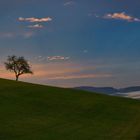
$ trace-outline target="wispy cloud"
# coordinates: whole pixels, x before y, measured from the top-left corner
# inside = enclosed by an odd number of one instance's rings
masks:
[[[33,37],[35,34],[34,32],[26,32],[20,35],[24,36],[23,37],[28,39],[29,38]]]
[[[38,64],[34,65],[34,68],[32,69],[36,70],[34,72],[34,76],[37,77],[41,78],[46,77],[47,77],[48,80],[62,80],[79,79],[84,79],[89,78],[87,79],[96,78],[105,78],[112,77],[112,75],[111,74],[103,73],[96,73],[90,72],[89,74],[89,70],[95,70],[95,67],[85,67],[78,65],[74,63],[49,63],[46,65],[42,64]],[[47,72],[46,70],[47,68]]]
[[[83,53],[88,53],[88,50],[84,49],[86,50],[83,50]]]
[[[33,32],[30,31],[26,32],[0,32],[0,38],[4,38],[9,39],[20,37],[27,39],[32,37],[36,34]]]
[[[35,57],[35,61],[36,60],[40,62],[51,61],[58,61],[69,60],[71,58],[67,56],[68,57],[62,56],[45,56],[47,57],[41,56],[37,56],[39,57]]]
[[[27,18],[19,17],[18,20],[21,21],[25,21],[33,23],[37,22],[35,23],[39,22],[37,23],[42,22],[47,22],[52,21],[52,18],[48,17],[42,18],[37,18],[33,17]]]
[[[0,38],[11,38],[15,37],[15,33],[9,32],[0,32]]]
[[[95,16],[93,17],[99,18],[100,16],[98,14],[94,13],[90,12],[92,13],[88,13],[89,18],[90,17]]]
[[[29,25],[28,28],[43,28],[44,26],[40,24],[37,24],[33,25]]]
[[[111,19],[124,20],[130,22],[140,22],[140,19],[127,14],[124,12],[120,12],[122,13],[109,13],[104,16],[105,19]]]
[[[64,6],[74,5],[76,3],[73,1],[68,1],[64,3]]]
[[[70,83],[70,80],[76,80],[93,79],[104,79],[112,77],[113,75],[109,73],[101,72],[95,72],[97,66],[88,66],[86,67],[80,64],[75,63],[71,62],[64,61],[63,63],[59,63],[59,62],[43,64],[44,63],[36,63],[31,62],[33,71],[34,71],[34,75],[26,75],[26,74],[21,76],[20,79],[20,80],[36,82],[41,83],[47,79],[47,82],[43,84],[45,84],[51,82],[55,82],[60,83],[61,87],[63,84],[63,86],[66,84],[61,81],[67,81],[67,79]],[[2,74],[0,77],[4,78],[13,79],[15,78],[13,73],[11,73],[5,70],[4,66],[0,64],[0,70]],[[61,82],[63,83],[61,86]]]
[[[48,79],[52,80],[64,80],[77,79],[85,79],[98,78],[103,78],[112,77],[112,75],[108,74],[77,74],[73,75],[67,75],[63,76],[59,75],[61,76],[51,77]]]
[[[57,60],[66,60],[70,59],[70,57],[58,56],[49,56],[46,58],[50,61]]]

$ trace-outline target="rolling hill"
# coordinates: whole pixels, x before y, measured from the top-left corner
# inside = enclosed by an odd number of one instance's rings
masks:
[[[0,140],[140,140],[140,101],[136,100],[99,94],[79,90],[59,88],[26,83],[22,82],[17,82],[9,80],[0,79]]]

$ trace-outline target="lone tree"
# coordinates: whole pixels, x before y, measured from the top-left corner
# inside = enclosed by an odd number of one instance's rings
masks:
[[[10,56],[8,56],[7,60],[8,61],[4,63],[7,70],[8,70],[15,73],[16,81],[18,81],[20,75],[25,74],[33,74],[33,71],[32,73],[31,68],[27,60],[25,59],[23,58],[25,57],[18,57],[14,55]]]

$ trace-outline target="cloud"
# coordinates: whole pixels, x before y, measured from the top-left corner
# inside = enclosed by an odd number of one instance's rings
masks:
[[[64,6],[74,5],[76,3],[73,1],[68,1],[64,3]]]
[[[20,35],[24,36],[23,37],[28,39],[29,38],[33,37],[34,36],[34,32],[26,32]]]
[[[66,60],[70,59],[70,57],[60,56],[48,56],[46,57],[42,56],[38,56],[34,58],[36,60],[40,62],[51,61],[59,61]]]
[[[37,18],[33,17],[27,18],[19,17],[18,20],[21,21],[25,21],[33,23],[37,22],[35,23],[40,22],[47,22],[52,21],[52,18],[48,17],[42,18]]]
[[[44,26],[40,24],[37,24],[33,25],[29,25],[28,28],[43,28]]]
[[[88,53],[88,50],[83,50],[83,53]]]
[[[95,73],[91,72],[96,69],[94,68],[96,67],[91,66],[93,67],[84,67],[74,63],[69,63],[69,62],[67,63],[48,63],[47,65],[41,64],[37,64],[33,65],[34,73],[34,77],[38,78],[36,77],[43,79],[41,78],[46,78],[46,76],[48,80],[63,80],[80,79],[85,79],[89,78],[87,79],[96,78],[105,78],[112,77],[112,75],[111,74],[103,73]],[[90,72],[89,71],[89,70],[93,70]]]
[[[11,38],[15,37],[15,33],[9,32],[1,32],[0,34],[0,38]]]
[[[140,22],[140,19],[138,18],[136,18],[132,16],[128,15],[124,12],[120,12],[122,13],[115,13],[111,14],[111,13],[105,15],[104,18],[107,19],[111,19],[124,20],[130,22]]]
[[[47,57],[42,56],[38,56],[34,58],[35,60],[36,61],[43,62],[48,60]]]
[[[46,58],[50,61],[57,60],[66,60],[70,59],[70,57],[58,56],[50,56]]]
[[[45,77],[49,78],[59,76],[65,75],[66,73],[66,75],[72,73],[77,73],[81,71],[81,67],[71,67],[75,65],[68,63],[48,63],[47,65],[43,64],[37,64],[33,65],[33,68],[35,72],[34,73],[35,76],[40,77]],[[47,68],[47,72],[46,70]]]
[[[48,79],[53,80],[64,80],[77,79],[86,79],[89,78],[87,79],[91,78],[89,79],[94,78],[105,78],[113,76],[109,74],[84,74],[80,75],[82,74],[78,74],[76,75],[69,75],[61,76],[51,77]]]
[[[65,87],[63,86],[70,85],[75,86],[77,79],[78,81],[77,85],[78,84],[79,85],[82,83],[86,83],[83,81],[90,80],[101,80],[101,81],[107,78],[109,78],[113,76],[112,74],[104,72],[97,72],[96,69],[99,66],[87,66],[80,64],[67,61],[65,61],[62,63],[57,62],[53,63],[46,63],[48,64],[40,63],[36,63],[36,60],[35,62],[31,62],[32,66],[32,69],[34,73],[34,75],[22,75],[20,78],[21,81],[25,81],[30,82],[43,84],[57,85]],[[10,72],[5,70],[4,66],[1,63],[0,66],[0,71],[2,74],[0,77],[10,79],[15,79],[14,73]]]
[[[88,13],[89,18],[90,17],[95,16],[97,18],[101,17],[97,14],[95,13]]]
[[[27,39],[32,37],[36,34],[33,32],[27,31],[29,32],[0,32],[0,38],[13,39],[19,37],[21,37]]]

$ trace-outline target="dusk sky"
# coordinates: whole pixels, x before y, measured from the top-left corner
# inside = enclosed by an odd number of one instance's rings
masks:
[[[7,56],[10,55],[24,56],[32,66],[32,69],[35,75],[27,75],[21,76],[19,80],[24,81],[55,86],[67,87],[86,86],[104,86],[123,87],[140,85],[140,0],[59,0],[0,0],[0,15],[1,19],[0,24],[0,77],[2,78],[15,79],[14,74],[5,70],[3,62],[6,61]]]

